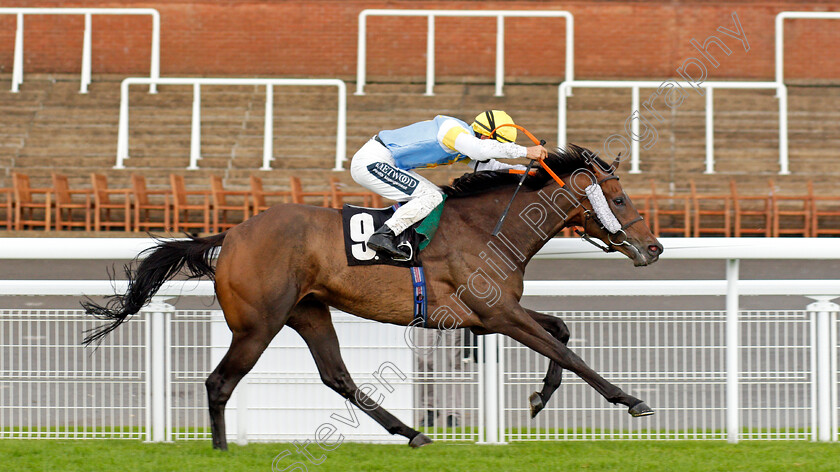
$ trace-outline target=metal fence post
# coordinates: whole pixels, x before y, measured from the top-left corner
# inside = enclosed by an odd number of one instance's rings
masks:
[[[485,385],[484,392],[484,409],[482,413],[485,419],[484,424],[485,437],[479,442],[483,444],[498,444],[502,443],[502,435],[500,431],[500,425],[499,416],[500,404],[499,391],[500,387],[499,378],[500,371],[499,360],[500,335],[495,333],[483,336],[484,344],[484,366],[483,364]]]
[[[198,162],[201,158],[200,154],[201,140],[201,85],[197,82],[193,84],[193,97],[192,110],[191,133],[190,163],[187,169],[192,170],[198,169]]]
[[[726,307],[726,411],[727,439],[729,443],[738,443],[740,435],[740,391],[739,387],[740,359],[739,353],[740,345],[739,314],[739,293],[738,289],[739,269],[739,259],[729,259],[726,266],[727,284]]]
[[[346,85],[340,81],[336,84],[338,89],[338,101],[337,124],[336,147],[336,164],[333,170],[338,171],[343,171],[342,163],[346,161],[346,150],[347,106],[346,102],[347,98]]]
[[[17,13],[17,23],[15,37],[15,41],[13,61],[13,70],[12,77],[11,92],[15,93],[19,92],[19,86],[23,80],[23,43],[24,37],[23,33],[24,25],[24,17],[23,13]]]
[[[248,404],[249,384],[247,374],[237,386],[236,391],[237,395],[236,412],[237,410],[237,437],[236,441],[238,445],[248,445],[248,424],[249,420],[248,409]]]
[[[433,14],[429,14],[427,20],[428,27],[427,36],[427,52],[426,75],[426,85],[425,96],[433,96],[434,94],[433,90],[435,78],[435,18]]]
[[[635,139],[639,136],[639,122],[642,116],[639,116],[639,119],[633,119],[631,123],[631,130],[633,139],[631,139],[631,168],[629,173],[634,174],[641,173],[640,166],[640,148],[639,139]],[[631,95],[631,117],[636,113],[640,113],[640,106],[639,87],[633,85]]]
[[[566,146],[567,132],[567,96],[569,96],[568,89],[568,82],[562,82],[558,88],[558,120],[557,139],[558,147],[563,148]]]
[[[506,366],[505,361],[505,352],[504,348],[506,340],[501,334],[498,334],[497,343],[498,360],[497,375],[497,386],[496,390],[497,400],[497,405],[496,410],[498,417],[498,432],[499,444],[507,444],[505,416],[505,382],[504,384]]]
[[[788,141],[788,103],[787,90],[785,84],[779,84],[776,95],[779,102],[779,167],[780,165],[779,175],[790,175],[789,166]]]
[[[363,10],[359,15],[358,21],[357,64],[357,79],[355,95],[364,95],[364,89],[366,78],[366,25],[367,13]]]
[[[714,115],[713,111],[714,103],[714,89],[711,85],[706,88],[706,126],[705,135],[706,143],[705,166],[704,174],[715,174],[714,165]]]
[[[147,343],[146,348],[150,351],[149,362],[147,366],[148,385],[149,391],[146,396],[150,413],[152,434],[150,440],[154,442],[163,442],[171,439],[171,406],[171,393],[170,376],[171,364],[170,341],[171,331],[169,327],[174,307],[164,302],[171,297],[153,297],[152,302],[141,310],[149,325]],[[147,430],[147,440],[149,435]]]
[[[495,96],[500,97],[504,96],[503,92],[504,74],[504,16],[500,14],[497,16],[496,47],[496,68],[495,75],[496,73]]]
[[[124,160],[128,158],[129,142],[128,144],[129,122],[129,88],[130,82],[126,79],[121,84],[119,118],[118,128],[117,157],[114,169],[124,169]]]
[[[150,78],[153,81],[149,84],[150,86],[149,93],[153,94],[157,94],[157,83],[154,81],[160,78],[160,13],[155,9],[151,9],[152,21],[152,39],[150,57],[151,61],[150,68]]]
[[[270,161],[274,160],[273,155],[273,85],[269,82],[266,86],[265,108],[264,127],[263,158],[263,164],[260,170],[271,170]]]
[[[85,31],[84,29],[83,42],[82,67],[81,78],[80,93],[84,94],[88,93],[88,87],[91,81],[91,28],[91,13],[85,13],[84,17]]]
[[[827,296],[811,296],[816,301],[807,306],[813,327],[812,349],[816,354],[811,356],[813,361],[812,370],[813,383],[812,387],[817,392],[811,397],[817,401],[812,407],[816,410],[816,421],[811,428],[816,430],[815,440],[825,442],[836,440],[836,426],[837,422],[836,413],[837,406],[836,393],[836,366],[835,353],[836,339],[835,322],[837,313],[840,309],[840,305],[829,301],[837,297]]]

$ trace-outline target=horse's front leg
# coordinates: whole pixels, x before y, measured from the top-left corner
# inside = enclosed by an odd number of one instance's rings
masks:
[[[556,362],[551,359],[547,373],[543,380],[543,388],[538,392],[533,392],[529,397],[529,406],[532,419],[546,406],[550,398],[562,382],[562,367]],[[564,345],[567,345],[570,336],[570,332],[564,321],[557,317],[537,312],[529,309],[525,309],[529,316],[542,326],[545,330]]]
[[[485,313],[479,315],[486,329],[506,335],[514,339],[554,361],[561,367],[573,372],[586,382],[608,401],[615,404],[623,404],[629,408],[629,413],[633,416],[645,416],[653,414],[653,410],[641,400],[628,394],[618,387],[610,383],[593,370],[576,354],[561,342],[553,337],[516,302],[512,301],[505,303],[499,301],[498,306],[489,311],[484,307]]]

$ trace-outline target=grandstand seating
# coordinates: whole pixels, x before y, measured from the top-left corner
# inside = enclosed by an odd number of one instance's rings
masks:
[[[172,212],[173,218],[172,222],[173,232],[178,232],[194,228],[206,232],[210,232],[211,225],[210,212],[210,192],[207,190],[199,190],[187,191],[183,175],[171,174],[170,179],[171,183],[173,208]],[[194,218],[195,212],[200,212],[201,220],[197,222]]]
[[[21,230],[27,227],[33,227],[40,226],[47,230],[51,229],[51,212],[52,204],[51,197],[53,192],[53,188],[31,188],[29,176],[18,173],[12,173],[14,194],[15,224],[15,230]],[[43,199],[36,199],[35,195],[43,195]],[[36,217],[40,212],[40,218]]]
[[[2,218],[0,218],[0,227],[9,230],[14,229],[14,212],[13,208],[14,198],[14,193],[12,188],[4,187],[0,189],[0,198],[3,198],[0,202],[0,210],[2,210],[3,214]]]
[[[272,204],[283,203],[289,203],[291,198],[291,191],[268,191],[264,190],[262,178],[252,175],[250,178],[250,189],[251,193],[253,214],[256,214],[269,208]],[[272,201],[270,204],[265,197],[283,197],[283,200]]]
[[[292,175],[290,178],[290,183],[292,203],[301,204],[313,204],[318,206],[327,207],[331,206],[332,200],[332,191],[304,191],[300,179],[296,176]]]
[[[131,189],[127,188],[109,188],[108,183],[107,176],[102,174],[92,173],[91,178],[92,189],[94,197],[94,230],[99,231],[110,228],[119,228],[124,231],[130,231],[131,207]],[[117,200],[112,200],[111,196],[118,196]]]
[[[779,195],[776,191],[776,187],[772,178],[769,182],[771,191],[770,196],[773,223],[772,236],[777,238],[783,234],[787,234],[806,237],[810,237],[811,227],[811,207],[813,200],[813,195],[808,193],[796,195]],[[809,191],[813,186],[809,185]]]
[[[213,225],[213,209],[224,205],[213,201],[209,177],[221,178],[226,192],[248,192],[251,214],[279,201],[302,201],[323,206],[336,206],[345,200],[357,204],[381,206],[382,201],[354,183],[347,172],[334,172],[335,93],[314,87],[285,87],[275,92],[274,170],[258,171],[262,163],[264,88],[251,86],[203,87],[201,169],[188,171],[192,88],[162,85],[155,96],[140,87],[132,90],[130,157],[124,170],[114,170],[119,94],[118,80],[104,77],[92,84],[89,95],[79,95],[77,77],[29,75],[19,94],[0,93],[2,116],[0,162],[6,173],[26,174],[36,188],[53,188],[52,173],[66,174],[69,188],[81,190],[92,172],[106,177],[131,201],[119,199],[111,217],[100,216],[99,230],[161,230],[173,225],[164,214],[176,205],[170,181],[170,174],[180,175],[186,188],[207,194],[207,223],[202,219],[194,231]],[[636,200],[636,206],[662,235],[713,234],[703,229],[712,225],[731,235],[805,234],[840,234],[840,198],[828,176],[840,175],[840,165],[830,158],[840,133],[840,92],[833,87],[789,87],[791,176],[777,176],[777,105],[771,91],[719,90],[715,97],[716,175],[704,175],[704,101],[699,97],[690,97],[658,127],[659,141],[652,149],[640,151],[642,174],[630,174],[621,166],[622,184]],[[505,97],[494,97],[492,84],[438,83],[435,96],[423,96],[423,84],[392,83],[368,84],[366,96],[348,95],[347,159],[379,129],[398,127],[440,112],[468,119],[485,108],[503,108],[549,144],[556,136],[556,85],[507,84]],[[569,100],[569,141],[599,150],[603,137],[622,131],[629,111],[629,91],[578,89]],[[27,203],[25,195],[0,201],[0,211],[6,210],[9,227],[33,227],[33,216],[13,218],[19,208],[35,215],[44,228],[44,193]],[[455,165],[419,172],[436,183],[445,184],[468,169]],[[129,183],[132,173],[143,177],[154,203]],[[716,195],[718,216],[705,215],[709,195]],[[767,190],[767,178],[775,178],[775,204]],[[0,176],[0,186],[13,187],[8,177]],[[51,191],[50,213],[54,215],[56,193]],[[128,204],[132,222],[123,219]],[[153,220],[140,216],[156,211]],[[736,177],[738,192],[729,184]],[[263,187],[254,187],[255,177]],[[732,220],[726,230],[727,214]],[[694,201],[690,181],[694,181]]]
[[[91,215],[93,208],[91,198],[91,191],[87,189],[71,189],[68,182],[68,177],[63,174],[53,173],[53,186],[55,197],[55,229],[59,231],[79,227],[87,231],[91,231]],[[77,221],[74,216],[74,210],[81,210],[83,219]],[[82,199],[76,198],[74,199],[74,195],[80,195]]]
[[[211,204],[213,227],[213,232],[217,233],[230,228],[249,218],[252,214],[249,198],[250,192],[245,191],[225,190],[222,177],[214,174],[211,178],[211,193],[212,199]],[[227,199],[231,196],[238,199],[241,203],[232,203]]]
[[[153,190],[147,188],[145,176],[137,174],[132,174],[131,178],[132,182],[134,215],[133,228],[134,232],[147,231],[158,229],[165,231],[171,231],[171,221],[170,217],[171,203],[171,197],[168,190],[157,189]],[[155,217],[153,214],[161,214],[160,218]],[[162,201],[157,197],[162,196]]]
[[[813,184],[809,180],[808,185],[808,194],[813,196],[811,206],[811,236],[817,237],[821,235],[835,235],[840,234],[840,196],[836,195],[823,195],[815,194]]]
[[[370,192],[364,192],[344,191],[344,185],[336,176],[329,179],[330,183],[332,206],[334,208],[340,208],[343,206],[345,197],[362,197],[361,206],[380,208],[384,206],[381,195]]]
[[[291,191],[264,191],[261,177],[251,176],[251,190],[225,190],[223,178],[211,175],[209,189],[187,190],[184,175],[170,174],[171,186],[168,190],[146,188],[145,178],[138,174],[131,174],[132,189],[109,189],[106,176],[97,173],[91,176],[92,188],[70,189],[66,175],[53,174],[53,188],[31,188],[27,174],[15,173],[14,200],[10,200],[7,210],[14,217],[7,226],[22,229],[29,227],[52,228],[52,220],[57,231],[79,229],[101,231],[114,228],[121,231],[218,232],[234,226],[277,203],[306,203],[339,209],[350,196],[356,204],[383,207],[383,198],[371,192],[344,192],[340,180],[335,177],[329,179],[331,191],[304,191],[302,184],[294,176],[290,177]],[[808,182],[806,193],[795,195],[779,195],[771,179],[764,195],[742,195],[734,179],[730,181],[730,194],[700,194],[693,181],[688,182],[692,191],[689,195],[662,194],[656,191],[656,181],[652,180],[649,194],[629,194],[638,210],[658,236],[740,236],[745,235],[778,236],[786,235],[815,236],[840,233],[840,196],[815,195],[812,182]],[[82,218],[76,220],[71,210],[81,210]],[[573,229],[567,229],[562,236],[573,236]],[[122,196],[118,201],[111,200],[112,194]],[[84,199],[73,199],[73,195],[82,195]]]
[[[655,180],[651,179],[650,183],[651,187],[651,193],[649,197],[652,217],[649,224],[654,233],[658,235],[664,235],[690,237],[690,232],[691,222],[690,197],[687,195],[665,195],[657,193]]]
[[[693,237],[700,237],[704,235],[724,236],[725,237],[730,236],[731,199],[729,195],[723,194],[698,194],[694,180],[689,180],[692,207],[693,233]],[[711,226],[703,225],[704,220],[708,221],[712,220]]]
[[[771,201],[768,194],[760,195],[741,195],[738,191],[736,183],[733,178],[730,182],[731,201],[733,205],[734,215],[734,236],[739,237],[743,235],[755,236],[753,235],[771,236],[772,220],[773,222]]]

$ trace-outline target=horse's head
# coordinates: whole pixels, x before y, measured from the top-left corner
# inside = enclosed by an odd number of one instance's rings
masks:
[[[617,251],[623,253],[634,262],[635,266],[646,266],[658,260],[663,248],[622,188],[618,177],[615,173],[619,164],[619,159],[608,165],[589,151],[570,144],[568,152],[583,156],[585,164],[565,179],[570,191],[576,194],[580,205],[568,215],[567,224],[582,227],[580,233],[583,238],[608,252]],[[605,246],[598,245],[594,239],[600,240]]]
[[[530,192],[530,203],[526,200],[521,203],[525,206],[520,215],[532,232],[518,230],[518,234],[529,235],[538,234],[539,240],[519,240],[520,245],[533,250],[532,255],[545,243],[547,237],[552,237],[565,226],[581,227],[583,238],[608,252],[618,251],[626,255],[638,266],[649,265],[657,260],[663,249],[622,188],[617,177],[614,173],[618,166],[618,160],[611,165],[604,162],[593,153],[576,145],[570,145],[565,149],[550,152],[537,168],[521,181]],[[512,186],[520,183],[522,172],[477,172],[464,175],[443,189],[447,196],[456,198],[480,195],[498,188],[508,199]],[[475,210],[488,203],[481,198],[463,212],[471,218],[479,219],[486,213]],[[548,201],[555,211],[551,212],[541,205]],[[492,223],[484,222],[488,230]],[[546,225],[551,225],[551,230],[546,232]],[[514,228],[509,234],[517,234]],[[551,221],[552,214],[558,217]]]

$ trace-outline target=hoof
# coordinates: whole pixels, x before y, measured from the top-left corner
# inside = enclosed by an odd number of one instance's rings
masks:
[[[409,446],[413,448],[418,448],[428,444],[431,444],[433,441],[423,434],[419,433],[409,442]]]
[[[529,397],[529,403],[531,418],[534,418],[545,406],[541,397],[538,392],[533,392]]]
[[[649,416],[654,414],[654,410],[652,410],[645,402],[641,402],[629,408],[629,414],[634,417],[638,417]]]

